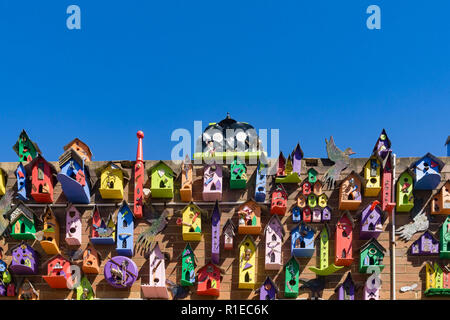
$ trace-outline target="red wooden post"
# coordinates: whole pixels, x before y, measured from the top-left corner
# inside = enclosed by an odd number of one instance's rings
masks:
[[[135,176],[134,174],[135,179],[134,184],[135,184],[134,195],[134,216],[137,218],[142,218],[143,214],[143,196],[144,174],[143,149],[142,144],[142,139],[144,138],[144,134],[141,130],[137,132],[138,143],[136,159],[135,168]]]

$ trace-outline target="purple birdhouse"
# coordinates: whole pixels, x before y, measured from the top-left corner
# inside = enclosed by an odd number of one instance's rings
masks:
[[[388,137],[386,132],[385,129],[383,129],[375,145],[373,150],[373,154],[377,154],[380,158],[384,160],[389,152],[392,151],[391,148],[391,142]]]
[[[39,264],[38,263],[39,257],[37,252],[33,248],[23,241],[21,243],[13,247],[11,250],[12,261],[11,262],[10,269],[14,274],[19,275],[29,275],[38,273],[38,268]]]
[[[383,230],[383,224],[385,220],[386,215],[385,214],[379,205],[379,201],[374,201],[364,209],[361,214],[361,222],[360,239],[366,239],[377,238]]]
[[[275,300],[278,292],[278,288],[270,277],[267,277],[261,287],[259,288],[260,300]]]
[[[220,256],[220,223],[221,215],[217,199],[212,214],[212,251],[211,258],[213,263],[215,264],[219,264]]]
[[[291,155],[292,159],[292,166],[293,172],[296,172],[300,177],[301,169],[301,161],[303,157],[303,152],[299,144],[300,143],[298,143],[295,148]]]
[[[131,287],[136,280],[138,275],[138,270],[137,266],[134,261],[127,257],[123,256],[115,256],[106,262],[104,269],[105,280],[112,286],[116,288],[127,288]]]
[[[380,296],[380,288],[375,286],[375,279],[371,280],[368,279],[364,287],[364,300],[379,300]],[[370,284],[371,282],[371,286],[368,285],[368,283]]]
[[[323,208],[322,213],[322,222],[327,222],[331,220],[331,208],[329,206],[325,206],[327,207]]]
[[[343,283],[338,286],[335,290],[335,291],[338,295],[338,300],[354,300],[355,292],[355,284],[352,279],[351,274],[349,271]]]
[[[439,242],[429,231],[425,231],[411,246],[411,254],[414,255],[438,255],[439,253]]]
[[[265,270],[279,270],[282,265],[282,243],[285,233],[283,226],[280,220],[277,215],[273,215],[269,221],[265,228]]]

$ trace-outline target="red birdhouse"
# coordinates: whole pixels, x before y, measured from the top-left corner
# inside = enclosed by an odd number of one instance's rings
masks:
[[[311,194],[312,190],[312,185],[309,181],[305,181],[302,185],[302,192],[304,196],[307,196]]]
[[[306,222],[311,222],[312,218],[312,212],[310,207],[306,206],[303,210],[303,221]]]
[[[70,261],[59,254],[54,256],[48,260],[47,267],[47,275],[42,278],[48,283],[50,287],[55,289],[58,288],[68,288],[68,286],[71,282],[71,274]]]
[[[198,270],[198,283],[197,294],[199,295],[220,296],[220,288],[221,274],[220,270],[217,266],[210,262]]]
[[[32,181],[31,188],[31,195],[36,202],[41,203],[52,203],[54,198],[53,193],[54,185],[57,180],[56,179],[57,170],[53,165],[46,161],[44,157],[39,154],[27,165],[27,171],[31,170],[31,177]]]
[[[347,266],[351,265],[353,261],[352,252],[352,239],[353,235],[354,221],[348,210],[346,210],[339,219],[336,225],[336,230],[335,253],[335,265],[340,266]]]
[[[275,189],[272,193],[271,210],[271,214],[273,214],[284,215],[286,211],[287,207],[287,200],[288,196],[282,184],[278,184]]]

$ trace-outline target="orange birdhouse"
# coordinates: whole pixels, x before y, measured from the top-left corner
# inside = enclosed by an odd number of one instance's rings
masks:
[[[197,294],[199,295],[220,296],[220,290],[221,274],[220,270],[217,266],[210,262],[198,270],[198,283]]]
[[[252,234],[256,235],[261,233],[261,225],[260,221],[261,209],[257,202],[251,199],[241,205],[238,210],[239,221],[238,230],[238,234]]]
[[[181,201],[185,202],[189,202],[192,201],[192,196],[193,174],[193,166],[191,161],[188,155],[187,154],[182,164],[181,177],[181,182],[180,195]]]
[[[271,214],[273,214],[284,215],[286,211],[287,207],[287,200],[288,196],[282,184],[277,184],[276,189],[272,192],[271,209]]]
[[[448,180],[437,193],[433,196],[431,206],[431,214],[442,214],[449,215],[450,213],[450,180]]]
[[[339,219],[336,225],[335,255],[335,266],[347,266],[351,265],[353,261],[352,252],[352,241],[353,235],[354,221],[348,210],[346,210]]]
[[[96,249],[89,243],[85,250],[83,254],[83,258],[82,269],[84,273],[89,274],[98,274],[100,269],[100,256]]]
[[[353,171],[341,182],[339,192],[339,210],[348,210],[352,211],[357,210],[361,203],[362,199],[362,194],[361,190],[362,180],[360,176]]]
[[[58,254],[49,259],[47,263],[47,275],[42,278],[48,283],[50,287],[55,289],[58,288],[68,288],[71,283],[71,274],[70,261],[62,256],[63,255]]]

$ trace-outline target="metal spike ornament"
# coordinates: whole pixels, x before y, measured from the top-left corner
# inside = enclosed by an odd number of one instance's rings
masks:
[[[135,184],[134,193],[134,209],[133,213],[136,218],[143,218],[143,196],[144,174],[144,169],[143,152],[142,141],[144,137],[143,131],[138,131],[137,133],[138,143],[136,159],[134,177],[134,186]]]

